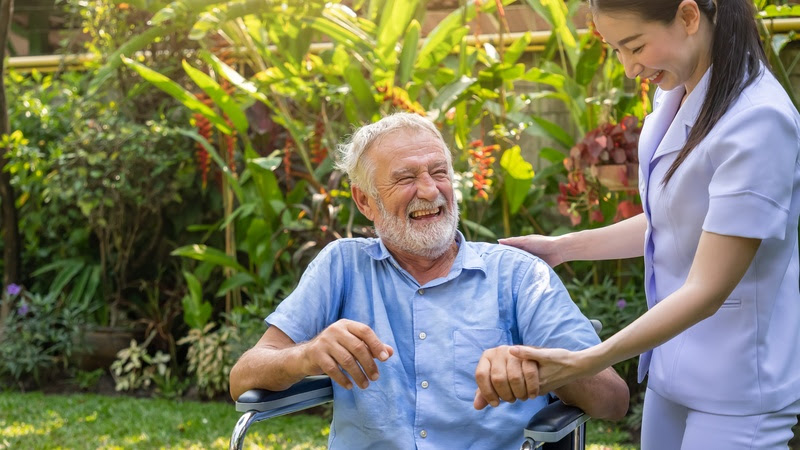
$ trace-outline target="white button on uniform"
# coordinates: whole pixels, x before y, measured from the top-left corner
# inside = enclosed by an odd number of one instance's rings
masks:
[[[420,436],[423,438],[426,438],[427,437],[427,433],[426,430],[421,430],[420,432]]]
[[[420,332],[419,335],[419,339],[423,340],[426,339],[427,335],[425,332]]]
[[[419,289],[418,292],[421,295],[425,294],[424,293],[424,289]]]
[[[426,381],[422,381],[421,383],[421,387],[426,389],[427,387],[428,389],[429,383]]]

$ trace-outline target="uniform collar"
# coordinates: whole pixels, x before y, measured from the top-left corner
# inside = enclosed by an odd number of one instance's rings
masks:
[[[688,96],[684,103],[680,106],[680,102],[686,90],[682,87],[666,92],[657,106],[663,103],[666,108],[662,108],[666,114],[661,120],[668,120],[669,109],[679,108],[671,121],[663,138],[652,156],[652,160],[664,155],[680,150],[685,144],[689,134],[698,116],[708,89],[711,72],[711,67],[705,73],[696,87]],[[673,107],[666,107],[668,105]]]

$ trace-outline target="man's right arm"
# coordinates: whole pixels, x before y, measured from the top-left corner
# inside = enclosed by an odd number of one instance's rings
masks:
[[[232,369],[230,375],[230,394],[235,401],[244,392],[251,389],[285,390],[308,375],[327,374],[335,382],[348,389],[352,388],[351,378],[362,389],[368,387],[369,379],[378,380],[379,372],[374,359],[385,361],[393,354],[393,349],[379,340],[371,328],[364,324],[345,319],[341,319],[331,325],[309,342],[298,344],[277,327],[271,326],[253,348],[244,353]]]
[[[230,375],[230,389],[231,397],[235,400],[243,393],[248,390],[257,388],[278,391],[286,389],[306,376],[303,372],[300,362],[302,358],[302,346],[298,345],[277,327],[270,326],[255,346],[243,354],[231,370]]]

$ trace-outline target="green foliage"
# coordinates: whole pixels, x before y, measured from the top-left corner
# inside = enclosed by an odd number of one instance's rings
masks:
[[[71,130],[81,104],[79,87],[83,76],[77,73],[68,73],[59,78],[34,71],[26,76],[10,71],[5,80],[11,128],[16,131],[9,137],[15,143],[9,147],[7,169],[11,176],[12,185],[18,194],[17,204],[19,216],[22,245],[23,274],[29,273],[57,259],[79,257],[88,246],[89,232],[83,224],[80,212],[46,195],[50,184],[50,174],[62,140]],[[35,291],[45,291],[48,285],[43,282],[29,285]]]
[[[203,329],[192,328],[187,336],[177,342],[182,345],[188,344],[189,348],[187,356],[189,373],[193,375],[197,387],[202,394],[210,398],[217,394],[228,392],[228,376],[238,356],[233,354],[231,342],[239,337],[234,328],[224,325],[214,330],[217,324],[210,322]]]
[[[89,371],[79,370],[75,371],[73,381],[81,390],[87,390],[94,387],[98,383],[100,379],[105,373],[105,369],[94,369],[96,370]]]
[[[603,341],[626,326],[646,311],[647,307],[643,286],[643,275],[641,266],[638,262],[632,263],[627,263],[624,270],[621,262],[613,265],[613,271],[616,276],[604,275],[594,265],[586,276],[573,278],[566,281],[565,285],[570,294],[585,316],[602,321],[603,327],[599,334]],[[633,395],[643,388],[637,382],[637,369],[636,360],[627,360],[615,365],[616,371],[626,380]]]
[[[183,137],[168,128],[165,124],[154,121],[141,125],[126,118],[114,110],[107,109],[96,112],[95,118],[76,125],[75,129],[61,141],[58,156],[52,164],[53,169],[49,177],[49,186],[43,195],[57,199],[58,203],[76,206],[99,244],[99,265],[90,267],[81,275],[95,286],[96,270],[100,273],[104,296],[116,304],[123,298],[122,293],[131,281],[132,275],[148,266],[159,249],[165,224],[164,213],[182,201],[181,194],[193,183],[194,169],[190,164],[191,155]],[[66,276],[76,276],[80,270],[79,265],[66,261],[57,261],[56,265],[74,270]],[[118,320],[113,311],[111,317],[102,318],[101,322]],[[74,290],[85,284],[84,278],[78,278]]]
[[[167,364],[170,360],[170,356],[158,350],[153,356],[146,350],[155,335],[153,331],[141,345],[133,339],[129,347],[118,352],[117,359],[111,364],[111,372],[115,381],[115,390],[120,391],[131,391],[149,387],[151,383],[159,377],[169,377],[170,373]]]
[[[80,337],[80,325],[85,319],[85,310],[77,306],[66,304],[61,297],[54,295],[45,296],[24,291],[16,295],[3,294],[1,301],[10,303],[12,313],[6,318],[3,326],[2,345],[0,345],[0,380],[14,383],[23,388],[32,380],[34,385],[39,385],[53,375],[54,371],[66,369],[76,343]]]

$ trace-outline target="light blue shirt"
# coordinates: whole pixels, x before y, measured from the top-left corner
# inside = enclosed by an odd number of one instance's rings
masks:
[[[468,448],[517,449],[523,439],[522,430],[534,412],[547,404],[544,397],[477,411],[472,405],[477,386],[473,375],[483,350],[506,344],[523,344],[579,350],[600,342],[588,320],[582,315],[555,274],[543,261],[520,250],[495,244],[465,242],[458,232],[459,250],[449,274],[420,286],[408,272],[402,269],[378,239],[340,239],[325,247],[307,269],[297,288],[265,321],[279,328],[295,342],[309,341],[337,319],[345,318],[368,324],[381,340],[395,349],[395,354],[384,363],[378,363],[381,378],[364,390],[355,387],[351,392],[334,383],[334,408],[329,445],[333,449],[421,449]]]
[[[777,411],[800,398],[800,301],[797,233],[800,210],[800,117],[780,84],[767,72],[743,91],[702,142],[694,148],[665,188],[661,182],[693,127],[709,85],[710,69],[680,107],[685,90],[656,91],[654,112],[645,119],[639,143],[641,197],[648,222],[645,244],[646,297],[650,308],[682,286],[687,278],[702,231],[763,240],[742,280],[714,315],[702,321],[640,358],[640,380],[649,371],[648,386],[662,396],[699,411],[721,414],[746,415]]]

